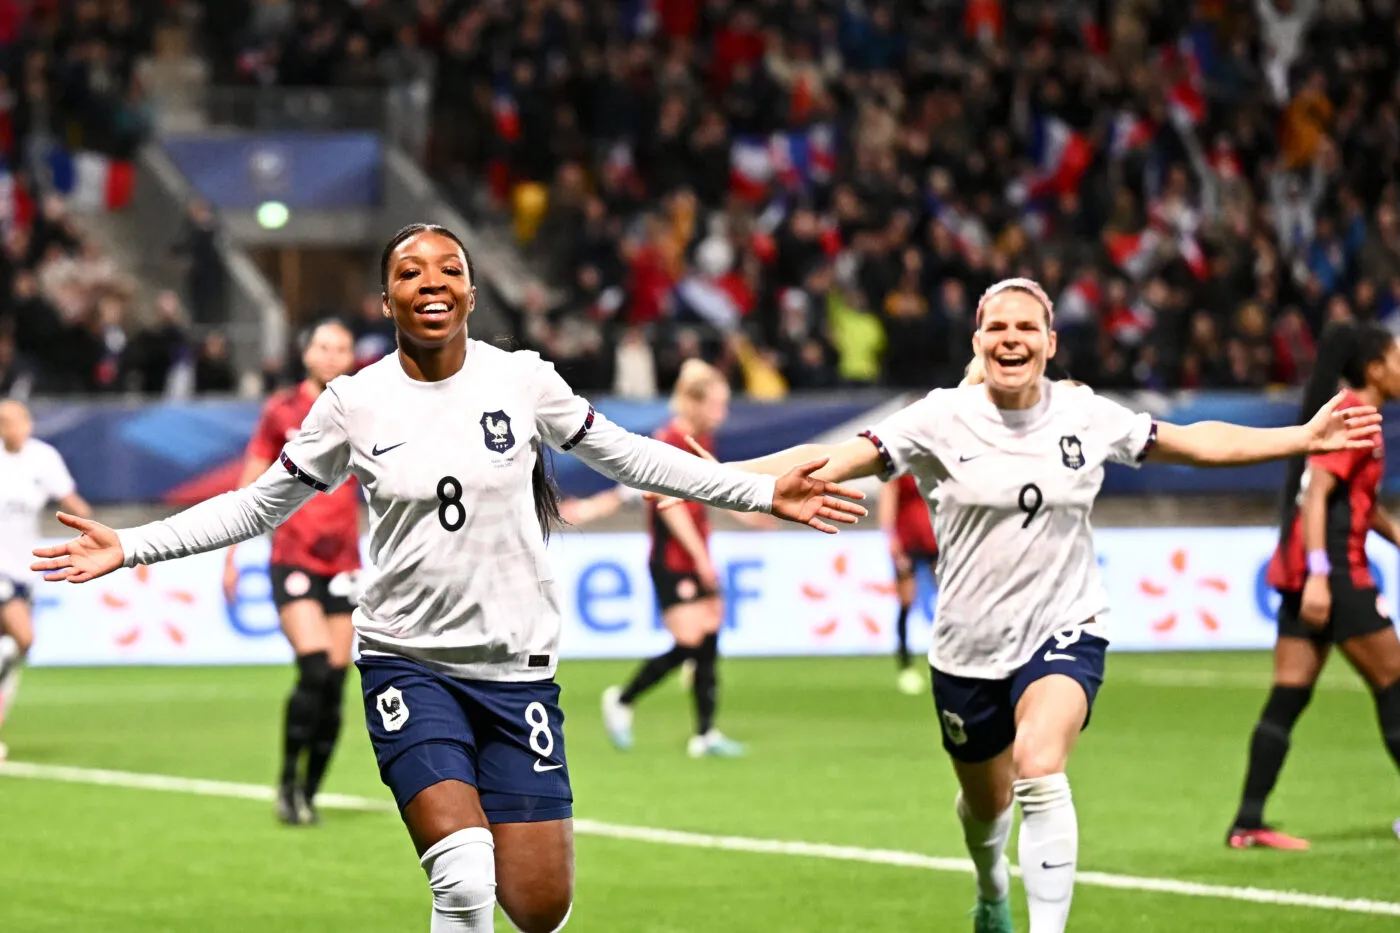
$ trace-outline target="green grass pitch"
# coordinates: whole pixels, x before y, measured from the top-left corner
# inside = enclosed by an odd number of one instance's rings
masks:
[[[1070,767],[1081,824],[1081,871],[1400,903],[1400,845],[1390,827],[1400,813],[1400,778],[1381,747],[1369,697],[1341,664],[1333,665],[1298,731],[1270,817],[1314,841],[1311,853],[1229,852],[1222,841],[1241,781],[1245,744],[1268,681],[1267,655],[1113,655],[1095,715]],[[941,750],[930,699],[897,695],[888,659],[726,660],[720,725],[751,748],[746,759],[690,761],[684,754],[690,699],[675,682],[664,685],[638,706],[636,751],[622,756],[607,744],[596,713],[599,692],[631,671],[632,664],[573,662],[562,666],[567,743],[579,817],[611,824],[962,857],[951,773]],[[0,931],[119,933],[427,930],[428,893],[406,835],[392,812],[327,810],[321,827],[291,830],[275,824],[269,804],[256,800],[0,776]],[[573,933],[713,933],[717,931],[970,931],[971,879],[957,872],[767,852],[743,852],[580,834]],[[290,668],[29,670],[4,736],[13,761],[265,785],[275,772],[279,721]],[[1075,931],[1394,932],[1400,916],[1081,885],[1069,928]],[[388,800],[376,773],[352,676],[344,739],[326,791]],[[1013,896],[1019,930],[1026,926],[1019,882]]]

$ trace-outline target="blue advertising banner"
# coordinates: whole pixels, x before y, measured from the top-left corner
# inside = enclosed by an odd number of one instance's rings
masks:
[[[200,196],[221,209],[252,209],[265,202],[278,201],[293,209],[346,210],[377,208],[381,204],[383,144],[377,135],[368,132],[241,134],[235,136],[177,137],[164,141],[166,151]]]
[[[84,496],[98,503],[187,502],[228,490],[236,477],[243,449],[257,421],[260,406],[257,402],[226,400],[151,403],[38,401],[33,404],[38,436],[55,445],[66,459]],[[757,457],[834,432],[853,435],[873,421],[892,397],[875,394],[830,395],[797,398],[779,403],[733,402],[729,419],[716,436],[717,455],[726,461]],[[1107,469],[1104,490],[1107,495],[1180,495],[1233,494],[1272,495],[1282,481],[1283,465],[1272,463],[1245,468],[1210,470],[1154,465],[1138,470],[1115,467]],[[1123,399],[1131,407],[1149,410],[1163,420],[1179,423],[1218,419],[1256,426],[1277,426],[1293,423],[1296,402],[1288,398],[1226,393],[1184,393],[1174,398],[1162,396]],[[651,433],[669,418],[665,401],[637,402],[604,398],[596,402],[597,409],[632,432]],[[606,488],[610,483],[569,454],[552,458],[558,482],[566,495],[585,495]],[[1400,418],[1390,418],[1383,427],[1389,443],[1400,444]],[[1400,473],[1400,457],[1387,460],[1387,480]]]
[[[115,573],[83,587],[35,582],[37,635],[30,662],[39,665],[278,663],[292,658],[278,625],[267,574],[268,546],[265,538],[241,544],[235,556],[241,572],[236,601],[230,606],[222,590],[224,554],[215,552]],[[884,654],[893,650],[894,588],[886,541],[880,532],[855,531],[832,538],[806,531],[716,533],[712,545],[725,596],[724,652],[731,656]],[[1268,649],[1275,641],[1277,596],[1265,583],[1265,568],[1277,540],[1274,528],[1104,529],[1094,535],[1110,610],[1104,618],[1115,651]],[[646,535],[566,532],[551,540],[550,561],[562,618],[560,652],[564,659],[646,657],[666,650],[671,639],[659,620],[647,564],[649,543]],[[1390,606],[1400,590],[1400,564],[1395,547],[1373,535],[1368,548],[1383,601]],[[927,650],[937,598],[933,582],[925,574],[910,618],[912,647]]]

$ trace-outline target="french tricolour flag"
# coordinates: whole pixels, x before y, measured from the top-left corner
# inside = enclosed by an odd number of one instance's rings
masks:
[[[114,159],[97,153],[82,151],[77,152],[56,148],[50,152],[48,161],[54,189],[64,196],[72,210],[92,212],[123,209],[130,201],[134,186],[134,168],[130,162]]]
[[[1155,136],[1156,128],[1152,123],[1139,117],[1126,109],[1118,114],[1109,129],[1109,150],[1114,159],[1121,159],[1129,152],[1148,145]]]
[[[503,140],[509,143],[514,143],[519,141],[521,137],[521,124],[517,104],[514,96],[508,88],[499,88],[493,96],[493,118],[495,127],[498,134]]]
[[[1171,118],[1178,127],[1197,127],[1204,121],[1207,114],[1207,103],[1204,91],[1204,78],[1202,58],[1195,39],[1189,36],[1163,51],[1162,62],[1164,67],[1180,66],[1179,79],[1167,90],[1167,101]]]
[[[773,149],[768,140],[758,137],[742,137],[735,139],[731,145],[730,162],[730,182],[732,192],[744,200],[754,203],[765,201],[777,169]]]
[[[1082,178],[1093,159],[1093,148],[1086,137],[1074,130],[1060,118],[1048,116],[1036,118],[1031,149],[1039,170],[1030,182],[1027,194],[1032,198],[1044,195],[1057,195],[1076,191]]]
[[[1106,236],[1106,246],[1113,263],[1135,280],[1142,278],[1152,267],[1156,251],[1161,242],[1161,234],[1150,227],[1135,233],[1114,233]]]

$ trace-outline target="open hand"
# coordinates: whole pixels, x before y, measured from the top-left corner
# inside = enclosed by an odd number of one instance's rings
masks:
[[[774,516],[832,534],[839,530],[826,520],[851,525],[868,512],[865,508],[849,500],[863,499],[865,495],[858,490],[815,478],[811,475],[828,464],[830,457],[823,457],[796,466],[777,478],[771,511]]]
[[[1378,439],[1382,417],[1374,406],[1358,406],[1338,410],[1344,394],[1339,392],[1305,425],[1309,435],[1309,452],[1314,454],[1347,449],[1369,449],[1374,447]]]
[[[79,536],[61,544],[33,549],[34,557],[43,558],[31,564],[31,570],[44,573],[44,580],[83,583],[110,573],[123,565],[124,555],[117,534],[113,529],[98,522],[59,511],[56,516],[60,522],[79,531]]]

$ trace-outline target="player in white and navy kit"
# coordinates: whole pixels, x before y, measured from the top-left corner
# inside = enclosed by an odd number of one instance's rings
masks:
[[[354,475],[369,497],[371,570],[354,613],[367,723],[383,780],[393,793],[431,884],[433,933],[491,930],[497,901],[521,931],[546,933],[562,927],[573,902],[572,800],[555,676],[561,604],[545,552],[545,536],[559,509],[542,461],[545,447],[570,451],[611,478],[642,489],[678,494],[733,510],[760,511],[834,532],[828,521],[851,522],[865,510],[840,498],[853,491],[809,478],[823,463],[817,460],[774,480],[717,465],[623,430],[596,413],[536,353],[511,353],[467,338],[466,322],[476,300],[470,258],[457,236],[441,228],[415,224],[397,233],[383,253],[384,311],[397,325],[399,352],[326,386],[273,467],[255,482],[160,522],[117,532],[93,522],[60,516],[83,535],[63,545],[36,550],[47,579],[85,582],[115,569],[219,548],[267,531],[315,494]]]
[[[802,446],[741,466],[770,473],[815,455],[832,458],[819,475],[838,481],[867,475],[912,473],[933,509],[940,591],[930,655],[934,699],[961,788],[957,809],[978,875],[979,897],[973,928],[980,933],[1010,932],[1009,877],[1003,854],[1011,825],[1013,800],[1021,805],[1020,863],[1030,908],[1031,933],[1062,933],[1068,920],[1077,856],[1077,823],[1065,767],[1103,677],[1107,632],[1101,618],[1108,608],[1094,553],[1090,514],[1108,462],[1134,466],[1146,460],[1207,466],[1237,465],[1304,453],[1372,446],[1380,416],[1370,406],[1339,411],[1336,398],[1305,426],[1260,430],[1215,422],[1181,427],[1153,421],[1083,387],[1044,379],[1047,360],[1055,351],[1051,301],[1036,283],[1015,278],[992,287],[981,299],[973,348],[984,370],[984,383],[934,392],[852,440],[832,447]]]
[[[0,401],[0,726],[3,722],[18,690],[21,665],[33,642],[31,549],[39,542],[39,513],[53,500],[67,511],[86,518],[91,514],[88,505],[77,493],[72,476],[58,451],[43,441],[32,438],[32,422],[26,408],[18,401]],[[0,742],[0,761],[6,757],[6,746]]]

